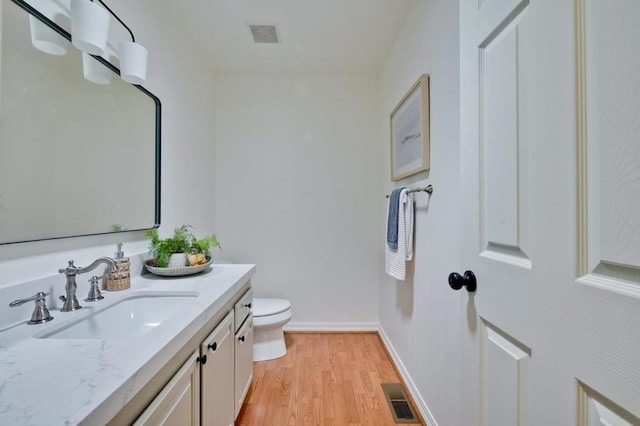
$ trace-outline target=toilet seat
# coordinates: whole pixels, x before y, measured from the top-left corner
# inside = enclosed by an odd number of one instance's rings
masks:
[[[288,309],[275,315],[255,316],[253,318],[253,323],[255,328],[259,330],[260,328],[267,327],[280,327],[280,328],[290,320],[292,316],[292,309]]]
[[[276,315],[286,311],[290,309],[291,305],[289,301],[284,299],[268,298],[254,298],[253,303],[252,310],[254,318],[259,317],[263,317],[267,316]]]

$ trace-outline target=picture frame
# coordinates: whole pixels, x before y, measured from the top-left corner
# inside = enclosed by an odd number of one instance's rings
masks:
[[[391,181],[397,181],[423,171],[429,170],[430,166],[429,109],[429,78],[428,74],[423,74],[419,78],[407,92],[390,114],[391,177]]]

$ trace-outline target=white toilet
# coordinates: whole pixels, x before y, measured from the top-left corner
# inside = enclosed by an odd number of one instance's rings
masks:
[[[253,361],[259,361],[270,360],[284,356],[287,352],[284,338],[283,327],[292,317],[292,312],[290,302],[284,299],[266,298],[254,298],[252,307],[254,332],[253,355]]]

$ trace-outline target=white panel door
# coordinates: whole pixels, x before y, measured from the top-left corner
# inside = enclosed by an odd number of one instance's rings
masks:
[[[463,236],[462,265],[477,276],[477,292],[462,295],[464,365],[463,425],[499,426],[504,425],[640,425],[640,0],[460,0],[462,182]]]

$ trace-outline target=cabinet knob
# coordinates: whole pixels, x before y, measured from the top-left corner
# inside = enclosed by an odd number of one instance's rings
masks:
[[[242,336],[237,339],[241,342],[244,342],[245,340],[245,336]]]
[[[250,309],[251,309],[252,305],[252,303],[248,303],[244,305],[246,307]]]
[[[215,352],[217,349],[217,342],[213,342],[213,344],[210,344],[206,347],[209,347],[207,348]]]
[[[197,361],[201,363],[203,365],[205,365],[207,361],[207,355],[205,354],[197,358]]]

